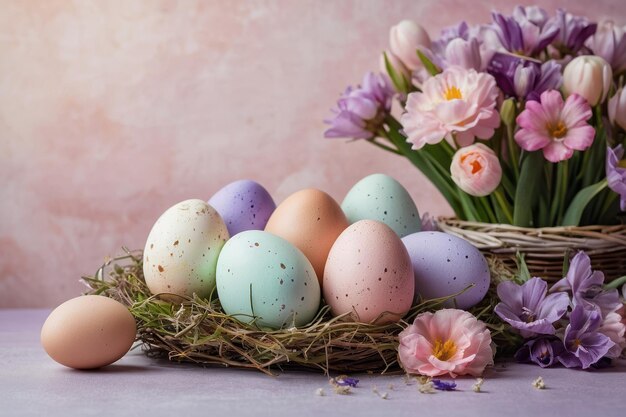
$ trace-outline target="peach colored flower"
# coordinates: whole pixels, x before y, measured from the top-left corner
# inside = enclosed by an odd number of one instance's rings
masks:
[[[405,371],[434,377],[448,374],[452,377],[468,374],[474,376],[480,376],[486,367],[493,364],[494,353],[491,346],[491,335],[484,323],[476,319],[471,313],[456,309],[444,309],[432,313],[428,312],[418,315],[410,326],[399,334],[399,359]]]
[[[445,138],[452,141],[453,135],[459,145],[464,146],[472,144],[476,137],[483,139],[489,139],[500,124],[500,118],[496,108],[496,102],[499,92],[494,78],[488,73],[479,73],[472,69],[465,69],[457,66],[453,66],[448,68],[441,73],[425,81],[422,87],[422,92],[409,93],[406,106],[406,111],[401,117],[401,123],[407,136],[407,141],[413,144],[413,149],[419,149],[428,144],[436,144]]]
[[[502,175],[502,170],[499,160],[494,151],[481,143],[477,143],[466,147],[460,148],[453,157],[450,169],[452,179],[462,190],[471,195],[479,197],[489,195],[497,188],[500,183]]]

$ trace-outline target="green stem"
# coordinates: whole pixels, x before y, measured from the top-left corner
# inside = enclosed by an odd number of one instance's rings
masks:
[[[494,192],[495,197],[503,212],[506,217],[509,224],[513,224],[513,214],[511,209],[506,199],[502,193],[501,188],[497,188]]]
[[[487,216],[490,223],[497,223],[498,221],[493,209],[489,203],[487,198],[485,197],[477,197],[476,200],[478,200],[483,207],[484,211],[484,212]]]
[[[507,135],[508,151],[511,162],[514,175],[516,182],[519,178],[519,156],[516,143],[514,140],[514,127],[512,124],[506,126]]]
[[[403,155],[402,153],[395,148],[392,147],[379,142],[374,139],[371,139],[366,141],[382,149],[395,154],[398,155]]]

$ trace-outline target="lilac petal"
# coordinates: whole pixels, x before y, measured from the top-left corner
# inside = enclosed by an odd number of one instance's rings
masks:
[[[548,295],[543,301],[537,313],[539,317],[542,317],[553,323],[560,319],[566,313],[570,303],[570,299],[567,293],[563,292],[559,292]]]
[[[523,306],[523,294],[520,290],[520,285],[517,284],[511,281],[504,281],[497,286],[497,293],[498,297],[502,302],[511,308],[516,311],[521,310]]]
[[[533,311],[537,311],[539,307],[547,292],[547,284],[544,280],[540,278],[534,277],[529,280],[522,285],[522,292],[523,306]]]

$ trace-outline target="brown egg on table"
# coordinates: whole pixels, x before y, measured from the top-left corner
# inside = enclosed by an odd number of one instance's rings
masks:
[[[41,343],[48,355],[57,362],[68,367],[78,369],[91,369],[103,367],[117,361],[127,353],[135,340],[136,330],[135,320],[126,307],[120,303],[107,297],[94,295],[86,295],[68,300],[53,310],[43,325],[41,333]]]
[[[301,250],[311,263],[321,285],[325,265],[330,249],[337,238],[348,226],[348,222],[338,203],[325,192],[315,189],[304,189],[291,195],[278,206],[268,221],[265,230],[288,241]]]
[[[366,323],[374,322],[383,324],[397,321],[407,314],[412,304],[415,284],[411,260],[406,248],[397,234],[386,224],[372,220],[360,220],[350,226],[337,238],[330,251],[326,265],[323,280],[323,294],[325,302],[329,305],[334,316],[351,313],[355,321]]]

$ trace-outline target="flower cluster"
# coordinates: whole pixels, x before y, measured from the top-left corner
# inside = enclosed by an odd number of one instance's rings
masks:
[[[626,344],[625,336],[626,326],[622,316],[623,304],[616,289],[607,290],[603,287],[604,277],[602,272],[592,270],[589,256],[581,251],[573,257],[566,277],[556,283],[549,289],[547,283],[540,278],[532,278],[520,285],[508,280],[498,285],[497,291],[500,302],[495,309],[496,314],[507,323],[526,340],[515,356],[520,362],[532,362],[542,367],[548,367],[558,363],[570,368],[579,368],[586,369],[593,366],[598,367],[615,358],[619,357]]]
[[[406,157],[436,185],[460,219],[514,224],[520,226],[547,226],[615,223],[618,212],[626,208],[626,180],[620,160],[626,134],[626,34],[624,28],[610,21],[597,23],[559,9],[553,16],[537,6],[516,6],[511,15],[493,12],[490,23],[471,26],[464,22],[443,30],[438,38],[433,38],[417,23],[406,19],[389,29],[389,49],[380,56],[380,74],[368,74],[360,86],[348,89],[340,98],[325,137],[364,139],[381,148]],[[401,112],[392,111],[392,100],[399,102]],[[536,188],[536,192],[526,193],[528,188]],[[515,198],[521,192],[525,199]],[[542,189],[534,184],[547,184]]]

